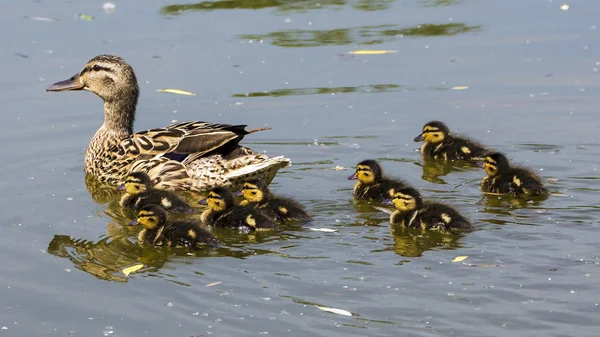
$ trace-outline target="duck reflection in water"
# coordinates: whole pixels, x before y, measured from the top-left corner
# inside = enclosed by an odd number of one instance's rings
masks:
[[[477,163],[473,163],[471,162],[458,160],[454,161],[442,161],[427,157],[422,157],[423,163],[415,163],[422,167],[422,179],[437,184],[448,184],[444,179],[440,178],[454,172],[462,172],[472,170],[479,170]]]

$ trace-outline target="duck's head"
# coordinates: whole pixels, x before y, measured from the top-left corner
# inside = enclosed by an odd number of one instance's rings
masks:
[[[348,180],[359,180],[360,183],[369,185],[370,184],[374,184],[381,180],[383,174],[382,169],[378,162],[374,160],[365,160],[357,164],[355,173],[348,178]]]
[[[144,192],[152,188],[152,181],[146,173],[142,172],[135,172],[127,175],[125,179],[124,184],[117,187],[117,190],[126,190],[130,194],[136,194]]]
[[[270,191],[267,184],[263,181],[259,179],[255,180],[250,180],[245,182],[242,187],[240,191],[236,192],[235,195],[243,195],[246,200],[251,203],[259,203],[270,196]]]
[[[414,138],[414,141],[417,142],[425,141],[429,143],[439,143],[443,141],[450,133],[449,129],[443,122],[437,121],[432,121],[424,125],[423,129],[421,134]]]
[[[415,188],[409,187],[405,187],[394,192],[392,199],[384,201],[384,204],[393,204],[397,210],[403,212],[407,212],[412,211],[418,209],[422,207],[422,198],[419,192]]]
[[[53,91],[86,90],[94,93],[100,97],[105,101],[117,100],[126,95],[129,97],[133,95],[137,98],[139,90],[135,74],[131,66],[124,61],[121,57],[110,55],[99,55],[90,60],[79,73],[66,80],[55,83],[47,87],[46,91]]]
[[[147,229],[151,230],[156,228],[166,223],[167,217],[166,213],[160,206],[154,205],[147,205],[143,207],[138,211],[137,218],[129,223],[128,226],[143,225]]]
[[[232,192],[226,188],[222,187],[218,187],[211,190],[206,198],[199,201],[200,204],[207,204],[209,209],[215,212],[223,212],[235,205],[234,202],[234,197]]]
[[[510,168],[510,163],[506,156],[498,152],[494,152],[487,155],[481,165],[489,176],[495,176],[502,172],[504,172]]]

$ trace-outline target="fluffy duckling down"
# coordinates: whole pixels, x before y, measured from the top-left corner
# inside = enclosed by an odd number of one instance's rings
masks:
[[[247,206],[258,210],[272,221],[276,221],[282,223],[288,221],[298,221],[305,222],[313,220],[305,210],[303,206],[291,198],[279,197],[272,194],[267,184],[261,180],[250,180],[245,182],[240,190],[235,194],[244,196],[245,200],[240,202],[240,206]]]
[[[424,142],[421,148],[421,153],[425,156],[437,159],[450,160],[477,160],[482,158],[489,151],[477,141],[464,137],[452,136],[448,127],[443,122],[437,121],[432,121],[424,125],[421,134],[414,138],[414,142]]]
[[[469,221],[456,210],[448,205],[435,202],[424,202],[420,193],[415,189],[411,187],[396,190],[391,200],[386,200],[383,204],[393,204],[396,209],[390,216],[390,223],[393,225],[399,225],[411,228],[418,228],[430,230],[449,230],[456,229],[469,230],[474,228]]]
[[[220,243],[212,236],[212,234],[201,227],[199,222],[178,221],[174,222],[169,222],[165,211],[160,206],[151,204],[141,207],[138,213],[137,218],[128,224],[130,226],[141,225],[145,228],[138,234],[138,242],[150,244],[157,246],[178,247],[197,247],[204,245],[215,247]]]
[[[218,187],[209,191],[207,198],[200,200],[199,203],[208,205],[208,209],[202,213],[201,218],[205,225],[212,226],[219,228],[225,228],[241,230],[245,232],[255,230],[260,231],[276,229],[277,225],[259,212],[253,208],[235,205],[233,193],[228,188]]]
[[[348,177],[348,180],[358,180],[354,187],[353,195],[356,200],[363,200],[382,201],[391,197],[395,191],[401,188],[409,186],[405,181],[399,179],[395,179],[385,176],[381,167],[377,161],[373,160],[364,160],[357,164],[355,173]]]
[[[126,177],[124,184],[116,189],[126,191],[120,201],[120,207],[132,209],[138,211],[143,207],[147,205],[159,205],[168,211],[177,212],[194,212],[194,210],[190,205],[173,193],[165,190],[154,189],[152,182],[148,175],[142,172],[129,173]]]
[[[534,195],[546,195],[548,191],[542,182],[542,179],[531,170],[527,168],[511,165],[506,156],[499,152],[495,152],[486,156],[481,166],[485,169],[487,176],[482,179],[481,186],[482,191],[491,193],[506,194],[512,194],[517,196]]]

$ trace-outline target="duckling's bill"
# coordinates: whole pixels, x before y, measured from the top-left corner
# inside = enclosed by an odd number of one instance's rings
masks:
[[[134,220],[128,223],[127,226],[136,226],[140,224],[139,221],[136,220],[138,219]]]
[[[199,199],[198,204],[206,205],[208,204],[207,199],[208,198],[205,198],[200,200]]]
[[[424,137],[422,132],[421,134],[420,134],[413,139],[414,142],[420,142],[424,140]]]
[[[116,191],[122,191],[126,190],[126,186],[124,185],[125,184],[121,185],[117,187],[116,186]]]
[[[54,83],[55,84],[49,85],[46,89],[46,91],[55,92],[74,90],[81,90],[84,88],[84,84],[79,81],[79,78],[80,74],[78,73],[66,80]]]
[[[356,175],[356,171],[355,173],[348,177],[347,179],[350,180],[357,180],[358,178],[357,173]]]
[[[392,199],[384,199],[383,201],[382,199],[382,204],[385,205],[393,205]]]

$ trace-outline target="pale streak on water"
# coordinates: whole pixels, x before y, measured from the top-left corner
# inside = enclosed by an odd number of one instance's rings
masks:
[[[137,1],[117,2],[116,13],[103,14],[100,1],[59,2],[6,0],[0,7],[0,20],[3,24],[0,89],[3,154],[0,242],[0,326],[3,336],[168,336],[216,335],[363,336],[596,336],[598,323],[599,159],[598,126],[598,13],[600,3],[576,1],[564,12],[558,2],[513,0],[494,3],[465,0],[448,6],[425,7],[422,1],[380,1],[376,11],[361,11],[352,6],[366,3],[339,1],[303,11],[276,8],[198,11],[163,16],[161,7],[172,3]],[[315,217],[314,227],[338,229],[334,234],[292,227],[275,234],[250,236],[219,232],[225,247],[192,256],[136,247],[113,204],[96,203],[86,189],[82,168],[83,150],[102,119],[100,100],[88,93],[46,94],[44,86],[75,74],[87,60],[100,53],[117,53],[134,65],[142,89],[136,131],[191,119],[274,127],[272,131],[251,135],[244,141],[254,149],[291,157],[295,165],[282,171],[273,183],[273,191],[298,198]],[[450,127],[507,153],[513,161],[531,166],[546,179],[557,179],[549,188],[565,196],[523,206],[481,195],[477,185],[483,172],[469,167],[450,172],[429,165],[425,171],[412,139],[430,119],[443,119]],[[456,205],[482,230],[451,240],[432,234],[420,236],[390,230],[384,213],[351,202],[350,170],[330,170],[336,166],[350,167],[363,158],[380,158],[387,172],[410,181],[428,196]],[[461,34],[437,37],[381,35],[381,28],[372,36],[355,35],[365,26],[394,25],[393,30],[425,24],[461,23],[482,28]],[[289,29],[327,31],[350,27],[350,37],[336,33],[316,42],[325,46],[280,48],[273,39]],[[391,55],[344,57],[349,50],[370,48],[399,50]],[[126,278],[118,271],[139,261],[150,265]],[[167,87],[193,91],[196,98],[155,92]],[[354,313],[351,318],[318,310],[314,305],[344,309]],[[378,39],[384,43],[363,46],[356,42]],[[451,263],[454,256],[469,255],[463,263]],[[265,36],[262,42],[239,37],[250,35]],[[54,22],[28,19],[23,16],[59,19]],[[91,22],[78,19],[79,13],[95,17]],[[302,43],[316,43],[304,31]],[[447,90],[454,86],[468,86],[468,90]],[[266,93],[251,99],[245,93]]]

